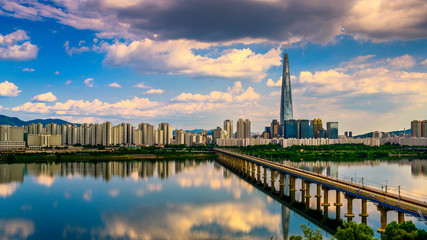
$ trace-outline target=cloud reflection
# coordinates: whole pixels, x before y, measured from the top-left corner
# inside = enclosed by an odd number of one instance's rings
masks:
[[[244,202],[230,202],[199,205],[192,205],[188,204],[182,205],[171,204],[159,206],[143,205],[127,213],[112,213],[103,215],[102,219],[105,224],[105,228],[101,228],[93,232],[101,238],[119,238],[142,239],[167,239],[172,237],[177,239],[224,238],[238,238],[250,233],[255,239],[259,229],[265,229],[269,232],[264,236],[257,236],[262,239],[269,238],[273,234],[280,235],[280,229],[281,217],[279,213],[270,213],[265,202],[257,198]],[[218,235],[218,226],[221,228],[220,235]]]
[[[18,184],[14,182],[7,184],[0,184],[0,197],[2,197],[4,198],[12,195],[16,190],[18,186]]]
[[[5,240],[22,239],[26,239],[31,235],[34,233],[35,229],[33,221],[22,219],[0,219],[0,239]]]
[[[46,187],[50,187],[55,181],[55,177],[50,176],[46,175],[39,175],[38,177],[37,175],[36,181],[38,184],[46,186]]]

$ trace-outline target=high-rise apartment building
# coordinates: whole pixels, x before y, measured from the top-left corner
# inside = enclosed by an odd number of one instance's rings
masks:
[[[338,139],[338,122],[327,122],[326,137],[330,139]]]
[[[415,120],[414,119],[411,123],[411,137],[421,137],[421,121]]]
[[[249,119],[246,119],[244,122],[244,138],[251,138],[251,123]]]
[[[244,121],[243,119],[239,119],[237,122],[236,127],[237,125],[237,129],[236,138],[241,139],[239,138],[244,138]]]
[[[421,120],[421,137],[427,138],[427,120],[423,120],[422,122]]]
[[[225,120],[224,123],[224,131],[228,132],[227,133],[226,138],[233,138],[233,120]]]
[[[286,53],[284,54],[283,65],[282,82],[281,95],[280,116],[280,124],[284,126],[284,121],[287,120],[293,119],[293,111],[292,100],[291,83],[290,76],[289,63],[288,54]]]

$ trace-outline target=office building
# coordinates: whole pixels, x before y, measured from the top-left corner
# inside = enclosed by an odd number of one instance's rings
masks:
[[[338,122],[327,122],[326,137],[330,139],[338,139]]]
[[[289,119],[291,120],[286,120],[284,123],[284,135],[286,139],[291,138],[298,138],[298,121],[293,119]]]
[[[313,138],[313,121],[309,120],[302,119],[298,121],[298,138],[302,139],[309,138]]]
[[[272,119],[271,126],[270,134],[271,138],[280,137],[280,124],[277,119],[274,119],[273,121]]]
[[[323,127],[322,120],[320,119],[314,119],[313,122],[313,137],[316,138],[322,138],[319,135],[319,130],[323,129]]]

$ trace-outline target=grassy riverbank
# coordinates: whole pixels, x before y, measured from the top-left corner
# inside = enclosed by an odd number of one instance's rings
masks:
[[[0,156],[0,161],[9,162],[43,162],[50,161],[54,162],[63,161],[99,161],[112,160],[127,161],[147,159],[148,160],[166,160],[171,159],[175,160],[184,159],[214,159],[217,157],[209,148],[193,147],[179,147],[170,148],[148,147],[141,148],[120,148],[112,150],[98,150],[90,149],[78,151],[53,151],[49,150],[43,151],[33,152],[5,153]]]
[[[394,158],[399,159],[403,157],[408,158],[408,157],[415,158],[427,158],[427,153],[423,152],[413,151],[406,147],[395,145],[369,146],[361,144],[337,144],[333,145],[307,146],[294,146],[283,148],[278,145],[264,145],[230,148],[242,153],[261,157],[265,159],[280,160],[319,160],[342,161],[350,161],[365,160],[370,158],[381,159],[389,159]]]

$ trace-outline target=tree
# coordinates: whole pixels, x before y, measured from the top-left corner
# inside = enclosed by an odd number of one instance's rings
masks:
[[[373,240],[377,238],[373,238],[374,234],[374,232],[372,228],[363,223],[358,224],[352,221],[350,222],[343,222],[344,228],[338,227],[337,233],[334,236],[335,239],[340,240]]]
[[[303,230],[304,238],[306,240],[323,240],[323,237],[321,231],[317,229],[317,230],[314,231],[312,228],[305,226],[307,225],[302,225],[299,227]],[[302,240],[304,239],[300,236],[298,236],[292,235],[294,236],[290,236],[289,240]]]
[[[384,235],[384,239],[387,240],[420,240],[427,239],[427,232],[424,230],[418,229],[412,221],[407,221],[400,224],[399,224],[395,221],[393,221],[389,224],[388,224],[385,230]]]

